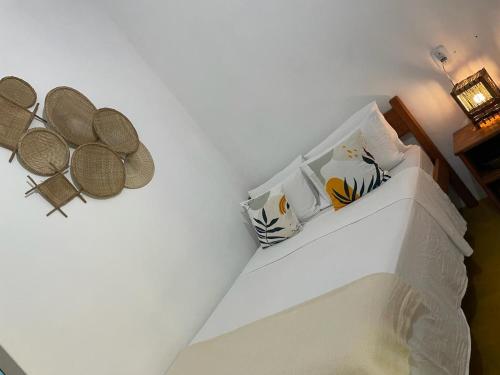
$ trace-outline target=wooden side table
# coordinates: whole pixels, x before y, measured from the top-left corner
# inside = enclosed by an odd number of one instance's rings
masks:
[[[496,206],[500,210],[500,119],[484,128],[478,129],[471,124],[468,125],[454,133],[454,153],[459,156]]]

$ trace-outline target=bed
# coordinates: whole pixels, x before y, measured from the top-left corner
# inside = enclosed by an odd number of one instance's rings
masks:
[[[459,375],[468,374],[470,351],[469,327],[460,306],[467,286],[466,270],[462,260],[473,252],[463,238],[466,228],[465,222],[436,181],[446,189],[447,185],[441,176],[449,176],[452,184],[466,203],[473,204],[473,198],[460,181],[452,177],[454,173],[439,152],[426,136],[398,98],[391,99],[393,108],[385,115],[400,136],[411,131],[422,145],[407,147],[404,161],[391,170],[392,178],[375,192],[338,211],[324,210],[306,223],[302,231],[294,237],[273,247],[271,252],[259,248],[192,342],[192,347],[226,336],[302,304],[374,274],[388,274],[395,275],[418,292],[425,301],[427,312],[416,317],[407,336],[410,374],[450,374]],[[186,373],[181,366],[174,367],[173,374]],[[329,373],[318,371],[297,371],[297,373]],[[270,373],[289,373],[281,369]],[[436,165],[443,169],[437,175]]]

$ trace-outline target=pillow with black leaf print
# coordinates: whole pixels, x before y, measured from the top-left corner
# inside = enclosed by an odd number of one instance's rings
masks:
[[[307,161],[302,167],[305,173],[311,180],[322,196],[330,201],[335,210],[338,210],[370,193],[392,177],[387,172],[380,168],[377,161],[367,148],[360,129],[353,133],[344,139],[338,144],[328,149],[322,154],[314,158]]]
[[[281,187],[267,192],[257,197],[241,203],[246,210],[255,230],[260,243],[263,249],[270,247],[284,241],[293,236],[301,229],[301,225],[281,189]]]

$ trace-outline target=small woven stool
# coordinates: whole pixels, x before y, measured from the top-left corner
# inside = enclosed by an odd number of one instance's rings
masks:
[[[55,175],[47,179],[40,184],[38,184],[29,176],[27,176],[31,183],[27,182],[33,187],[24,194],[27,197],[36,190],[55,208],[46,214],[47,217],[56,211],[59,211],[64,217],[68,217],[66,213],[61,208],[76,197],[78,197],[85,203],[87,203],[81,194],[81,191],[76,188],[64,175],[68,170],[60,171],[54,168],[56,171]]]

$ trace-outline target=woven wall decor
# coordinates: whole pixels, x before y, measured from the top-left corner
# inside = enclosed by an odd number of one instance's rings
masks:
[[[71,145],[76,146],[97,141],[97,138],[93,130],[92,123],[93,116],[96,109],[90,100],[78,91],[69,87],[58,87],[51,90],[46,96],[45,101],[44,113],[48,126],[54,128]]]
[[[34,128],[26,132],[21,138],[18,145],[18,154],[21,164],[30,171],[36,174],[44,176],[50,176],[56,173],[57,170],[64,170],[68,166],[70,154],[69,147],[63,138],[56,133],[48,129],[42,128]]]
[[[132,189],[141,188],[148,184],[152,179],[154,175],[155,169],[154,163],[151,155],[147,148],[141,143],[139,143],[139,147],[136,152],[127,156],[124,161],[126,178],[125,181],[125,187]]]
[[[19,140],[29,127],[35,116],[39,106],[38,103],[32,113],[28,110],[1,96],[0,97],[0,146],[4,147],[12,151],[12,153],[9,162],[11,162],[16,154]]]
[[[107,198],[119,194],[124,187],[125,181],[125,169],[121,158],[107,146],[97,143],[90,143],[78,147],[74,152],[71,159],[71,172],[74,180],[82,189],[88,195],[98,198]]]
[[[40,193],[54,208],[47,216],[56,211],[67,217],[61,208],[77,196],[86,203],[81,193],[97,198],[108,198],[119,194],[125,186],[129,188],[140,188],[148,184],[154,176],[155,166],[150,153],[140,141],[137,131],[129,119],[117,110],[109,108],[96,109],[93,103],[82,93],[70,87],[62,86],[52,89],[45,97],[44,118],[37,115],[38,107],[36,92],[30,84],[18,77],[8,76],[0,79],[0,146],[12,151],[9,162],[18,154],[20,163],[29,171],[49,178],[38,184],[29,176],[29,184],[33,187],[25,194]],[[46,128],[28,129],[35,118],[46,124]],[[74,184],[63,175],[70,170]],[[70,160],[70,146],[77,147]],[[33,111],[28,110],[34,105]]]
[[[0,79],[0,95],[10,100],[15,103],[24,108],[30,108],[35,104],[37,96],[35,91],[31,85],[25,81],[19,78],[12,76],[8,76]]]
[[[96,134],[101,142],[107,145],[114,151],[120,154],[129,154],[137,151],[139,144],[139,139],[136,131],[134,127],[127,117],[118,111],[110,108],[102,108],[95,112],[93,119],[93,127]]]
[[[66,213],[61,208],[76,197],[79,197],[84,203],[88,202],[82,197],[81,193],[64,175],[65,172],[58,170],[55,175],[47,179],[40,184],[38,184],[29,176],[27,176],[31,182],[32,188],[25,193],[26,198],[35,191],[37,191],[55,208],[46,214],[47,217],[56,211],[59,211],[64,217],[68,217]]]

